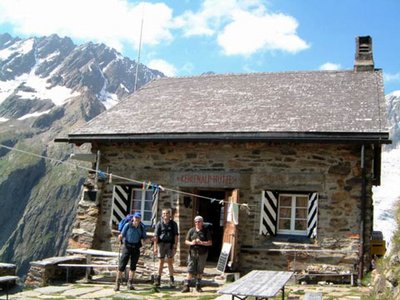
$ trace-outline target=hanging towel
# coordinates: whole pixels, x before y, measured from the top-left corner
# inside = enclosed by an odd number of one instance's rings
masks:
[[[228,223],[229,222],[233,222],[236,225],[240,224],[239,223],[239,205],[236,203],[229,203],[227,218]]]

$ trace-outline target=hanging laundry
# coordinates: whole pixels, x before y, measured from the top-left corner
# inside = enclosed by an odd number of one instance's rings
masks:
[[[236,225],[240,224],[239,223],[239,204],[235,203],[229,203],[227,216],[227,220],[228,222],[232,222]]]

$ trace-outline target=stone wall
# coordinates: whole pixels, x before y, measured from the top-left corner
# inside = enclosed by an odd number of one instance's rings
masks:
[[[92,152],[101,151],[100,169],[126,178],[159,183],[166,187],[178,190],[183,188],[175,185],[173,174],[180,172],[214,172],[238,174],[239,180],[236,187],[240,190],[240,202],[249,204],[251,211],[249,216],[241,210],[238,237],[241,269],[262,268],[276,268],[291,269],[297,265],[302,266],[300,254],[295,265],[289,254],[279,254],[266,250],[294,247],[292,242],[276,244],[273,237],[259,235],[260,209],[261,191],[268,190],[306,192],[313,191],[319,194],[318,226],[316,238],[308,243],[319,250],[308,254],[306,260],[325,265],[344,265],[346,269],[353,269],[358,260],[361,214],[361,172],[360,165],[361,145],[308,144],[250,143],[196,143],[192,142],[180,143],[148,143],[136,144],[118,144],[102,145],[98,148],[93,147]],[[118,244],[115,239],[116,233],[110,230],[111,202],[113,184],[123,184],[128,182],[115,178],[111,183],[107,181],[103,183],[98,206],[81,206],[82,215],[77,215],[80,225],[74,229],[74,234],[86,224],[92,238],[91,245],[104,250],[115,250]],[[177,262],[183,264],[186,259],[186,248],[183,244],[185,234],[192,225],[192,209],[183,205],[183,195],[171,192],[163,192],[161,198],[159,209],[176,205],[174,211],[181,235]],[[365,223],[365,249],[368,250],[369,235],[372,228],[371,167],[372,151],[366,146],[367,188]],[[81,241],[76,235],[75,240],[86,245],[89,240]],[[300,252],[308,245],[300,245]],[[330,251],[324,253],[318,251],[325,249]],[[88,228],[95,223],[97,228]],[[334,254],[333,250],[343,251]]]
[[[15,276],[16,274],[16,266],[15,264],[5,263],[0,263],[0,276]]]
[[[57,265],[61,263],[65,263],[76,264],[83,263],[87,260],[84,257],[76,255],[69,255],[71,256],[52,257],[37,261],[32,261],[30,264],[31,266],[25,280],[25,285],[31,287],[46,286],[53,283],[58,282],[66,282],[66,268],[62,268]],[[86,269],[82,268],[78,271],[81,271],[83,275]]]

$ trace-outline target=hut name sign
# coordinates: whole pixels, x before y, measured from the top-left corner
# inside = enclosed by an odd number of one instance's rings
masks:
[[[180,172],[174,174],[173,182],[177,186],[203,187],[215,187],[234,188],[240,185],[240,175],[233,173],[208,172],[207,172]]]

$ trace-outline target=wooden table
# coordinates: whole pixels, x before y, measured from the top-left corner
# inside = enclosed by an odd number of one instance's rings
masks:
[[[237,298],[243,300],[250,296],[255,297],[256,300],[261,299],[267,299],[270,297],[274,297],[281,289],[282,293],[282,299],[284,299],[284,287],[293,274],[293,272],[279,271],[268,271],[254,270],[238,280],[224,287],[217,292],[223,294],[227,294],[232,295],[232,299]]]
[[[119,257],[119,253],[117,252],[106,251],[102,250],[92,249],[77,248],[75,249],[67,249],[66,251],[67,253],[84,255],[86,258],[86,264],[82,265],[77,265],[79,264],[73,265],[63,264],[62,266],[66,267],[70,266],[71,267],[75,267],[79,266],[86,267],[86,273],[85,277],[88,282],[90,279],[91,269],[95,267],[110,267],[110,265],[98,265],[92,264],[92,258],[93,256],[104,257]],[[68,268],[67,270],[67,278],[68,276]]]
[[[6,299],[8,299],[9,286],[10,282],[14,282],[20,277],[16,276],[7,275],[5,276],[0,276],[0,282],[1,284],[5,284],[6,295]]]

